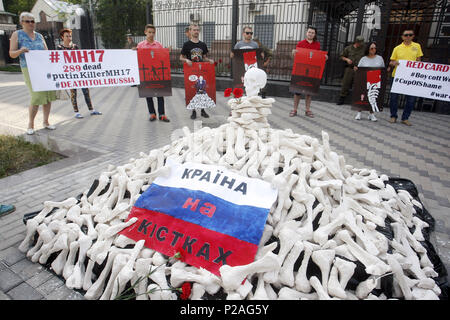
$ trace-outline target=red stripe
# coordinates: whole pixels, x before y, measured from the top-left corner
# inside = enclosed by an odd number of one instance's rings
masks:
[[[258,246],[238,239],[165,214],[159,212],[133,207],[129,215],[129,219],[136,216],[139,220],[131,226],[123,230],[119,233],[137,241],[145,239],[145,246],[168,256],[172,256],[179,251],[182,256],[182,261],[196,267],[201,267],[219,276],[220,276],[219,269],[223,264],[222,258],[231,266],[244,265],[253,262]],[[189,245],[192,239],[197,239]]]

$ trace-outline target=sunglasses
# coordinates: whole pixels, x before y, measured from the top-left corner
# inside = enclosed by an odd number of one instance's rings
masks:
[[[253,32],[244,32],[248,35],[253,35]]]
[[[414,36],[414,34],[410,33],[406,34],[404,34],[402,35],[407,37],[410,36]]]
[[[28,23],[35,23],[35,21],[33,20],[23,20],[23,22]]]

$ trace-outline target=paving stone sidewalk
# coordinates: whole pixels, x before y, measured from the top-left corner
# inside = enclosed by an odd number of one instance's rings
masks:
[[[159,121],[149,122],[145,99],[139,98],[136,87],[95,88],[90,90],[94,107],[104,113],[100,116],[90,116],[82,94],[78,92],[79,111],[86,117],[76,120],[69,101],[57,101],[53,103],[50,121],[58,127],[54,132],[42,128],[42,110],[38,113],[35,123],[36,135],[30,136],[24,135],[27,126],[29,96],[21,74],[0,72],[0,134],[22,135],[28,140],[40,142],[69,156],[65,159],[0,180],[0,202],[14,204],[18,210],[0,218],[0,300],[65,300],[84,299],[81,294],[66,287],[63,281],[40,265],[29,260],[17,248],[25,236],[25,227],[22,221],[24,214],[41,210],[43,201],[50,200],[61,201],[86,191],[102,171],[106,171],[109,164],[120,165],[128,162],[130,158],[138,158],[140,154],[170,143],[171,135],[176,135],[178,129],[186,126],[194,131],[194,123],[184,105],[184,89],[174,88],[172,97],[166,97],[166,114],[172,122],[166,123]],[[432,234],[432,242],[447,269],[450,264],[450,138],[449,115],[414,111],[410,119],[412,127],[388,122],[389,114],[388,109],[377,115],[378,122],[370,122],[365,114],[360,121],[354,120],[354,113],[348,105],[340,106],[330,103],[312,101],[312,109],[316,118],[304,117],[304,99],[301,103],[298,117],[287,116],[292,107],[292,99],[275,97],[276,101],[268,118],[272,127],[279,129],[291,128],[294,132],[320,138],[322,130],[329,133],[332,150],[344,156],[347,163],[357,167],[374,169],[389,176],[410,179],[417,185],[420,198],[436,222],[435,230]],[[197,118],[203,126],[216,127],[225,122],[229,112],[223,92],[217,92],[217,108],[209,111],[210,118]]]

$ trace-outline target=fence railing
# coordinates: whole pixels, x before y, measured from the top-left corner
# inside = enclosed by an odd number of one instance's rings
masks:
[[[298,41],[304,39],[307,26],[312,25],[318,29],[318,40],[321,44],[322,50],[328,51],[328,59],[321,84],[340,85],[344,66],[339,57],[345,46],[351,43],[357,35],[363,35],[367,41],[372,40],[380,41],[378,46],[387,63],[393,47],[399,43],[401,31],[406,25],[413,25],[418,31],[418,40],[426,51],[443,56],[440,60],[448,58],[448,52],[432,49],[442,45],[442,35],[439,30],[439,25],[446,21],[442,13],[449,12],[447,0],[411,0],[407,1],[379,0],[375,1],[301,0],[155,0],[153,7],[154,23],[157,27],[157,38],[167,47],[171,48],[172,73],[182,73],[182,65],[179,58],[182,45],[187,39],[183,29],[192,22],[199,24],[201,28],[200,39],[208,44],[210,58],[218,62],[215,73],[219,76],[230,76],[231,62],[229,54],[233,44],[231,42],[233,29],[237,29],[237,41],[241,38],[242,28],[247,25],[253,28],[254,36],[272,51],[273,56],[267,68],[268,78],[272,80],[289,81],[293,62],[291,53]],[[232,25],[233,11],[233,2],[238,3],[238,25]],[[445,40],[448,48],[448,35]]]

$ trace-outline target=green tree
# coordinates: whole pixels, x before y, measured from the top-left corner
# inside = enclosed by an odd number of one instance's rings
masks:
[[[37,0],[3,0],[5,11],[18,15],[14,18],[14,22],[19,25],[19,17],[20,13],[25,11],[30,12]]]
[[[126,34],[130,33],[138,35],[142,35],[146,20],[146,0],[140,0],[130,1],[126,0],[97,0],[95,12],[98,26],[98,30],[104,44],[105,48],[123,48],[126,40]]]

